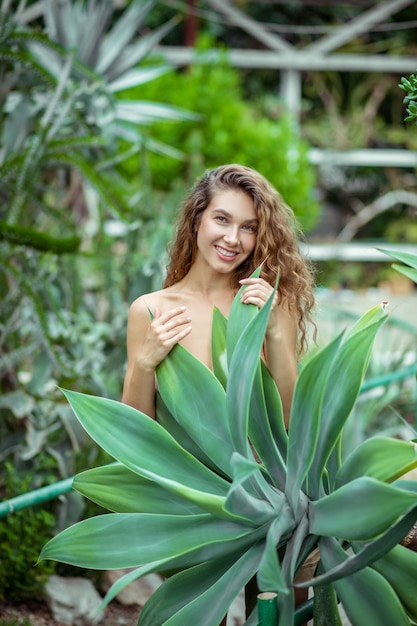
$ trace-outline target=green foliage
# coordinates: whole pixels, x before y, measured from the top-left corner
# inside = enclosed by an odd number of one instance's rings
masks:
[[[80,390],[110,396],[119,396],[124,356],[124,346],[117,338],[124,333],[125,318],[114,310],[109,311],[111,322],[102,319],[96,308],[100,305],[93,282],[92,261],[88,256],[79,258],[44,255],[26,248],[15,258],[7,245],[1,246],[3,260],[0,264],[0,280],[7,286],[0,304],[0,328],[5,349],[0,356],[0,455],[2,459],[9,458],[35,464],[37,454],[43,451],[58,461],[55,479],[71,476],[79,466],[77,460],[83,448],[91,449],[91,442],[78,425],[62,396],[57,390],[57,385],[77,386]],[[83,271],[91,280],[87,287]]]
[[[405,625],[417,617],[414,581],[417,555],[398,545],[417,517],[417,484],[399,479],[405,472],[417,466],[417,453],[415,443],[379,437],[359,445],[350,456],[340,457],[340,439],[360,390],[376,334],[387,318],[381,306],[370,310],[349,330],[335,338],[303,365],[296,384],[288,434],[285,429],[280,399],[274,381],[259,357],[273,297],[262,309],[242,304],[238,293],[227,321],[216,309],[213,316],[213,373],[178,344],[158,367],[157,421],[119,402],[69,391],[64,392],[83,427],[117,462],[79,474],[73,484],[78,491],[113,512],[84,520],[48,541],[40,557],[98,569],[129,567],[135,568],[113,586],[105,599],[109,602],[127,583],[153,570],[172,574],[147,602],[139,617],[139,626],[194,623],[204,626],[216,626],[244,585],[256,574],[260,590],[278,592],[279,626],[291,624],[294,610],[294,586],[333,586],[353,626]],[[321,573],[307,583],[295,583],[296,572],[316,546],[320,549]],[[337,606],[320,592],[315,600],[317,612],[334,624]],[[394,555],[397,567],[404,566],[401,586],[395,585],[391,574]],[[254,613],[247,623],[255,624]]]
[[[293,208],[303,227],[307,231],[316,225],[320,214],[319,204],[314,196],[315,173],[307,158],[308,146],[299,136],[293,120],[284,110],[274,119],[258,106],[244,100],[238,71],[230,66],[225,53],[223,60],[217,61],[207,60],[204,50],[208,44],[203,40],[196,52],[196,56],[191,66],[186,69],[162,76],[140,89],[142,99],[164,101],[179,108],[187,102],[187,108],[199,115],[198,119],[181,124],[160,124],[149,133],[150,138],[175,147],[184,152],[182,161],[163,154],[150,153],[148,157],[152,183],[156,188],[170,190],[176,180],[192,180],[196,174],[206,167],[214,167],[222,163],[237,162],[251,166],[262,172],[280,192],[288,204]],[[125,164],[131,176],[138,171],[137,160],[132,159]],[[138,93],[132,90],[132,96]]]
[[[309,72],[305,77],[303,83],[305,96],[302,129],[303,135],[314,145],[325,149],[348,150],[396,143],[400,144],[407,141],[407,135],[402,127],[402,121],[397,112],[400,105],[395,79],[391,76],[368,72]]]
[[[22,617],[15,617],[11,616],[13,617],[0,617],[0,626],[32,626],[32,623],[29,618],[25,617],[21,618]]]
[[[38,558],[39,550],[45,541],[49,537],[55,526],[55,515],[48,509],[39,506],[9,514],[2,522],[0,526],[0,599],[13,603],[17,603],[23,600],[36,599],[42,594],[44,585],[49,575],[55,571],[55,563],[40,563],[35,568]],[[11,464],[6,463],[6,484],[1,487],[2,497],[7,499],[33,489],[33,485],[31,473],[20,477]]]
[[[409,324],[391,312],[384,327],[384,332],[377,336],[359,396],[352,410],[351,416],[345,427],[343,437],[343,448],[348,451],[367,438],[377,435],[387,435],[406,439],[416,435],[411,425],[415,422],[417,394],[413,379],[413,372],[417,371],[417,364],[413,364],[417,332],[417,325]],[[340,327],[351,327],[356,322],[357,314],[352,309],[351,304],[335,298],[321,300],[319,295],[319,311],[317,320],[319,332],[317,345],[311,347],[305,358],[308,359],[318,348],[323,346],[340,331]]]
[[[406,92],[403,102],[407,105],[407,111],[408,115],[405,119],[405,121],[414,121],[415,125],[417,125],[417,74],[411,74],[408,79],[404,77],[401,78],[401,82],[399,85],[400,89]]]
[[[114,10],[111,2],[83,4],[66,0],[59,3],[45,3],[42,15],[48,35],[33,28],[22,28],[8,12],[0,15],[0,57],[3,61],[0,76],[2,81],[0,131],[3,146],[0,152],[1,212],[1,238],[12,242],[62,253],[79,246],[80,239],[76,237],[80,216],[68,207],[76,206],[84,213],[94,213],[97,219],[97,197],[106,211],[128,212],[130,187],[114,169],[114,162],[124,158],[120,150],[120,137],[129,143],[129,154],[142,150],[142,139],[139,126],[163,119],[183,119],[187,113],[154,103],[133,101],[125,102],[115,96],[119,92],[144,83],[170,70],[166,65],[141,69],[137,66],[173,25],[169,23],[138,38],[137,34],[154,2],[134,1],[109,26]]]
[[[3,2],[0,14],[0,229],[0,332],[2,340],[0,359],[0,458],[29,464],[36,472],[36,457],[43,451],[57,462],[54,479],[68,477],[86,464],[91,465],[98,453],[78,425],[56,385],[67,386],[109,397],[120,396],[125,357],[126,287],[129,277],[138,273],[135,254],[129,260],[133,267],[128,278],[114,260],[117,241],[102,234],[103,223],[109,216],[128,221],[135,202],[130,186],[117,171],[113,163],[124,158],[119,145],[122,136],[131,153],[143,151],[140,126],[161,119],[183,118],[185,113],[152,103],[124,102],[116,97],[117,91],[140,85],[169,70],[166,64],[138,67],[156,44],[173,25],[173,21],[149,32],[144,24],[154,2],[133,1],[127,8],[116,13],[112,2],[45,2],[35,25],[19,24],[19,8]],[[120,265],[126,254],[119,254]]]
[[[388,251],[382,249],[383,252],[401,263],[401,266],[397,263],[393,264],[392,266],[394,269],[410,279],[417,284],[417,258],[415,254],[398,251]]]

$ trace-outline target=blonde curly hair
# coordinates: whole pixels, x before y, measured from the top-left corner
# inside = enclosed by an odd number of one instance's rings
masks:
[[[300,253],[298,241],[302,236],[302,231],[291,208],[286,204],[276,189],[257,171],[249,167],[236,164],[228,164],[206,171],[202,178],[198,179],[183,203],[177,223],[176,236],[170,247],[166,278],[162,287],[168,287],[179,282],[187,274],[194,262],[197,253],[196,232],[201,216],[216,194],[231,188],[241,190],[252,198],[258,222],[255,250],[235,271],[233,278],[238,290],[240,279],[248,277],[258,266],[262,264],[261,276],[273,286],[279,269],[280,273],[278,293],[280,299],[296,316],[298,327],[298,341],[300,353],[306,349],[308,329],[310,323],[316,328],[311,316],[315,304],[314,291],[314,273],[311,265]]]

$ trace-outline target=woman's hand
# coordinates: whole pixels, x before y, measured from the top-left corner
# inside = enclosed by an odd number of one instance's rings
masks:
[[[156,308],[153,319],[146,332],[139,357],[142,368],[149,370],[155,370],[158,364],[166,357],[173,347],[173,346],[181,341],[191,332],[192,328],[190,324],[191,318],[185,315],[186,307],[179,307],[171,309],[167,312],[162,314],[157,306]]]
[[[259,309],[263,307],[270,297],[274,290],[272,286],[262,278],[247,278],[239,281],[239,283],[245,287],[240,298],[242,303],[247,304],[255,304]],[[277,310],[278,300],[278,295],[275,293],[272,305],[270,318],[268,326],[275,325],[277,321],[270,319],[274,317],[273,312]]]

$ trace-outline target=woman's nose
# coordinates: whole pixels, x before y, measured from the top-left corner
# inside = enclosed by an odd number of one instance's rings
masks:
[[[232,230],[225,234],[224,236],[224,240],[230,245],[237,245],[239,244],[239,240],[238,231],[236,230]]]

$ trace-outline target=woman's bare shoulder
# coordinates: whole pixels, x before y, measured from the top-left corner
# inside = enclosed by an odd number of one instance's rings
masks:
[[[131,314],[136,315],[142,315],[147,311],[149,315],[149,310],[153,312],[157,306],[158,308],[162,300],[161,294],[163,290],[143,294],[138,297],[131,303],[129,308]]]
[[[149,312],[154,313],[156,308],[163,312],[173,307],[181,304],[178,297],[176,290],[169,287],[159,290],[144,294],[135,299],[130,306],[130,313],[136,316],[142,316],[145,312],[149,317]]]

